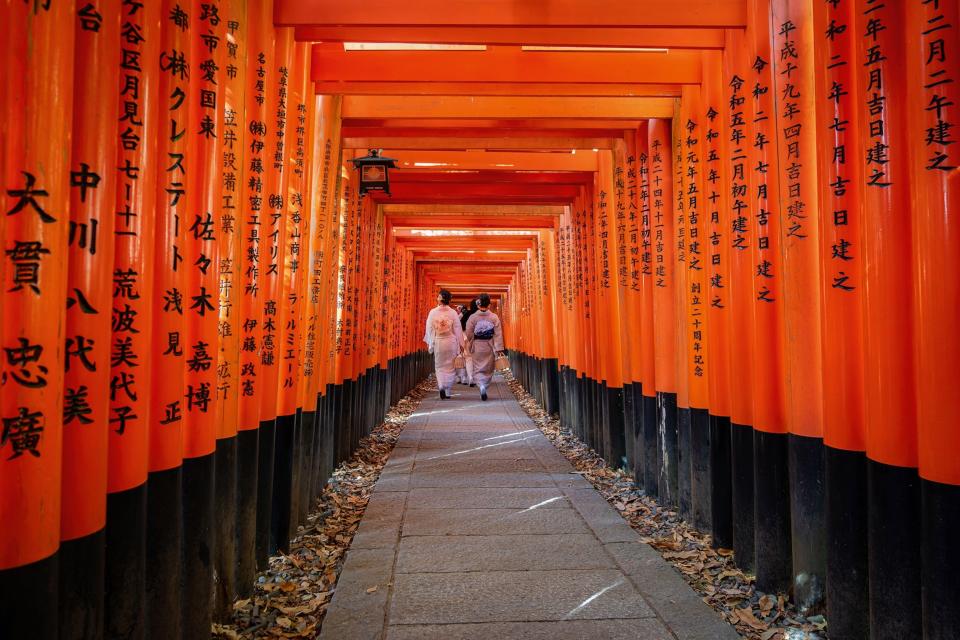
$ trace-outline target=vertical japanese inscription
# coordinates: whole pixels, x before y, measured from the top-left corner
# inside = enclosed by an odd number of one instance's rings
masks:
[[[154,287],[153,278],[145,276],[153,265],[157,169],[156,88],[158,73],[156,62],[159,51],[159,5],[148,5],[132,0],[124,0],[121,7],[120,84],[118,127],[117,196],[114,220],[115,260],[111,283],[112,291],[110,410],[110,491],[124,490],[144,481],[147,467],[148,423],[151,392],[151,371],[146,362],[150,352]],[[67,356],[74,350],[78,356],[83,346],[68,343]]]

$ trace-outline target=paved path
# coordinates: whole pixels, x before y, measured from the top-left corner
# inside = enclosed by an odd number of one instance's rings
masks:
[[[543,639],[686,639],[719,640],[738,638],[738,634],[701,600],[672,567],[650,548],[574,469],[528,419],[502,380],[491,387],[489,402],[480,402],[477,389],[457,385],[453,399],[426,398],[410,419],[379,480],[350,549],[322,630],[321,640],[387,639],[392,640]]]

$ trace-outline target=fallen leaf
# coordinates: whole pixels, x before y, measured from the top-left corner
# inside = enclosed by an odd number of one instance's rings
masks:
[[[370,594],[375,593],[378,589],[378,585],[377,587],[376,585],[366,589],[366,593]]]
[[[741,609],[736,609],[735,614],[740,621],[757,630],[765,630],[769,627],[767,624],[757,619],[750,609],[746,608]]]

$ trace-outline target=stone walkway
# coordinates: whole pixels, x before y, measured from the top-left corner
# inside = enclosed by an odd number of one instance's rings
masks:
[[[477,389],[457,385],[453,399],[426,398],[411,417],[381,475],[352,544],[322,628],[322,640],[355,640],[580,639],[734,639],[740,636],[707,606],[660,555],[645,543],[561,455],[526,416],[502,379],[490,388],[490,401],[481,403]]]

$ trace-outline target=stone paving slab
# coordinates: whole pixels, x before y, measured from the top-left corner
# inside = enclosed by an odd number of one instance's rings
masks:
[[[548,535],[428,536],[403,538],[400,543],[395,570],[398,573],[460,572],[483,571],[529,571],[607,569],[618,567],[603,547],[597,545],[595,537],[589,534],[556,534]]]
[[[478,402],[476,390],[458,388],[453,400],[425,399],[410,419],[380,477],[350,549],[320,636],[321,640],[465,640],[493,638],[543,640],[640,638],[646,640],[733,640],[738,634],[714,613],[659,554],[645,543],[552,445],[523,412],[504,383],[491,386],[489,403]]]
[[[391,624],[435,624],[501,621],[525,621],[654,617],[653,611],[626,577],[618,570],[586,570],[582,571],[498,571],[490,572],[395,574],[394,591],[389,614]]]
[[[673,640],[674,636],[668,632],[657,619],[641,619],[611,620],[574,620],[550,622],[520,622],[432,625],[405,625],[389,626],[386,640],[488,640],[492,639],[533,640]]]
[[[472,473],[429,472],[423,473],[414,472],[410,477],[410,486],[417,488],[472,488],[555,488],[556,484],[550,474],[543,472]]]
[[[591,533],[590,529],[580,516],[573,509],[547,509],[530,511],[515,509],[411,509],[407,511],[403,527],[402,536],[490,535],[530,535]]]
[[[471,508],[494,508],[535,509],[568,508],[569,504],[562,491],[554,487],[548,488],[484,488],[471,487],[467,488],[414,488],[409,492],[408,508],[421,508],[425,507],[454,509]]]

